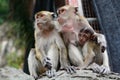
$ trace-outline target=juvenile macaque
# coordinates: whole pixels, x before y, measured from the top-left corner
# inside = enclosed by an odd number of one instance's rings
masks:
[[[94,31],[90,25],[89,24],[87,20],[82,16],[78,15],[77,10],[77,8],[72,6],[66,5],[67,6],[60,7],[57,12],[58,12],[58,21],[61,26],[62,27],[60,27],[63,39],[68,50],[68,54],[70,61],[74,66],[81,67],[81,66],[83,63],[82,54],[81,52],[76,45],[76,41],[78,41],[78,35],[79,31],[83,28],[91,28],[91,31],[92,29],[94,33]]]
[[[67,53],[66,48],[58,32],[56,31],[55,26],[56,26],[53,20],[52,15],[54,13],[46,11],[45,11],[41,11],[35,14],[35,36],[34,34],[35,38],[35,49],[33,49],[31,50],[29,55],[28,60],[30,75],[34,76],[35,78],[39,77],[39,75],[45,72],[48,77],[54,77],[56,74],[56,70],[58,70],[58,64],[60,61],[60,65],[62,69],[66,69],[68,73],[74,73],[75,71],[76,70],[72,67],[70,65],[68,62]]]
[[[105,36],[103,34],[97,33],[94,34],[94,33],[91,29],[87,28],[86,29],[82,29],[79,33],[79,42],[80,46],[82,46],[83,59],[84,63],[82,67],[82,68],[91,69],[96,72],[104,74],[110,73],[110,69],[109,65],[108,56],[106,48],[107,46]]]

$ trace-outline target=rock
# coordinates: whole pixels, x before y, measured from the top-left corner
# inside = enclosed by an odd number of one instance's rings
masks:
[[[120,74],[116,73],[112,73],[107,75],[103,75],[95,73],[94,73],[90,70],[77,70],[77,73],[70,75],[71,74],[67,74],[67,72],[63,71],[58,71],[56,76],[52,78],[49,78],[43,74],[38,80],[120,80]],[[3,67],[5,68],[0,68],[0,80],[35,80],[32,76],[25,74],[22,70],[18,70],[14,68],[8,67]]]
[[[106,75],[102,75],[95,73],[94,73],[90,70],[78,70],[77,73],[71,75],[66,73],[65,71],[61,71],[57,72],[57,76],[53,78],[49,78],[45,76],[46,77],[42,77],[39,79],[37,80],[120,80],[120,75],[117,73],[113,73]]]
[[[5,68],[0,68],[0,80],[35,80],[33,77],[28,75],[23,72],[21,71],[23,70],[19,70],[14,68],[8,67],[3,67]]]

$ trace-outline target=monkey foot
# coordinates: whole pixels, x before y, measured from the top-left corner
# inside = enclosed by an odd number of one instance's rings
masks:
[[[50,69],[52,70],[48,70],[47,69],[46,74],[49,78],[51,78],[56,76],[56,70],[54,69]]]
[[[103,65],[101,66],[97,65],[99,64],[94,63],[87,68],[88,69],[94,70],[92,71],[98,73],[103,74],[107,74],[111,73],[110,69],[107,67]]]
[[[67,73],[70,74],[76,73],[76,68],[72,66],[68,66],[66,69]]]

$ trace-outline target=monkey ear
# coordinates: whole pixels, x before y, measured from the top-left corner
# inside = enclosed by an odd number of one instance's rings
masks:
[[[57,17],[57,15],[53,12],[51,12],[51,15],[53,19]]]
[[[60,14],[60,9],[62,8],[58,8],[57,10],[57,14]]]
[[[34,17],[36,20],[38,18],[38,14],[36,13]]]
[[[35,14],[34,18],[37,19],[37,14]]]
[[[55,12],[50,12],[51,15],[55,14],[53,13]]]

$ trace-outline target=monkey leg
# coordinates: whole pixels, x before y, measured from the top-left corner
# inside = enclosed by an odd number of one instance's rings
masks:
[[[41,73],[45,72],[45,68],[42,66],[41,62],[36,59],[35,53],[35,49],[31,49],[28,57],[28,66],[30,74],[31,75],[35,78],[38,78]]]
[[[87,69],[92,69],[94,72],[102,74],[109,74],[111,72],[110,69],[109,65],[108,56],[106,51],[106,49],[104,53],[96,54],[94,61],[94,63],[93,63],[90,65],[89,65]]]
[[[47,76],[50,77],[54,77],[56,75],[56,71],[58,66],[58,60],[59,58],[58,49],[56,45],[57,44],[52,44],[49,50],[48,51],[47,57],[50,59],[50,62],[52,66],[52,68],[47,70],[46,73]]]
[[[100,66],[100,69],[98,73],[104,74],[108,74],[112,71],[110,71],[109,61],[107,51],[106,49],[103,54],[102,52],[101,54],[102,58],[101,59],[103,60],[100,60],[104,63]]]
[[[80,50],[79,51],[78,47],[74,46],[73,44],[69,44],[68,49],[68,53],[70,61],[73,65],[77,67],[81,67],[83,64],[83,57]]]

